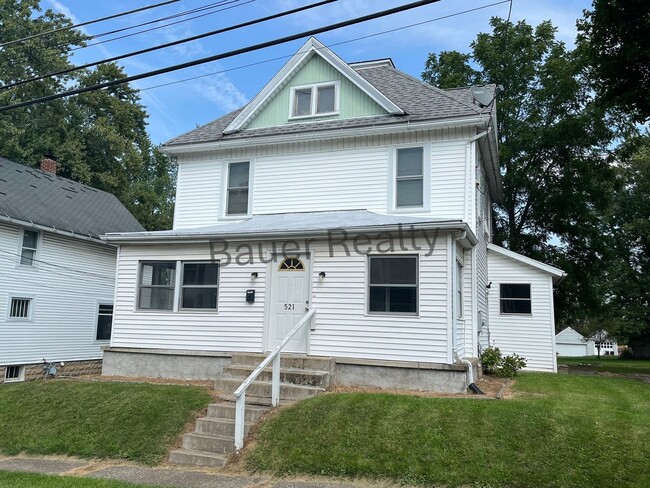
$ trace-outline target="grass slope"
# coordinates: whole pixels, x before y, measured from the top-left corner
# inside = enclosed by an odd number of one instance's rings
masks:
[[[186,423],[210,402],[210,395],[206,390],[196,387],[124,383],[65,381],[46,381],[0,386],[0,452],[11,456],[23,451],[32,454],[64,454],[90,458],[121,458],[148,464],[158,463],[183,430]]]
[[[558,364],[563,364],[571,366],[580,365],[589,365],[593,366],[594,370],[600,372],[608,372],[622,374],[646,374],[650,375],[650,360],[636,359],[622,359],[612,356],[602,356],[599,358],[596,356],[588,356],[586,357],[558,357]]]
[[[83,478],[65,477],[50,475],[6,472],[0,471],[0,486],[4,488],[144,488],[144,485],[137,485],[129,483]],[[145,485],[149,488],[156,488],[152,485]]]
[[[0,486],[4,488],[145,488],[145,485],[139,485],[121,482],[83,478],[68,477],[64,477],[56,475],[48,475],[6,472],[0,471]],[[146,485],[147,488],[157,488],[152,485]]]
[[[516,382],[518,397],[511,400],[493,401],[447,398],[428,398],[382,394],[330,394],[299,403],[281,412],[263,424],[258,433],[258,442],[245,458],[249,469],[270,471],[277,474],[300,473],[387,478],[404,483],[451,486],[568,487],[625,486],[629,487],[650,486],[650,442],[650,386],[624,379],[544,374],[523,374]]]

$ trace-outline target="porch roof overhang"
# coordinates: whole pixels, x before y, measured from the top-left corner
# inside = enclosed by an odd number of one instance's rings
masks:
[[[189,243],[206,242],[217,239],[233,241],[238,240],[250,241],[255,240],[284,239],[303,236],[341,239],[346,234],[353,234],[387,232],[406,232],[430,230],[441,230],[453,232],[465,233],[465,239],[471,247],[479,242],[469,225],[459,220],[444,220],[395,214],[381,214],[363,210],[346,210],[340,211],[306,212],[258,215],[245,219],[208,226],[163,231],[145,232],[111,233],[101,237],[106,241],[113,244],[152,244],[176,242]]]

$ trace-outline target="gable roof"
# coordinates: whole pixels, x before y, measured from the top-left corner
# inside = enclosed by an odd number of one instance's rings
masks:
[[[144,231],[142,226],[114,195],[65,178],[14,162],[0,157],[0,220],[11,221],[17,223],[38,226],[79,237],[98,239],[100,235],[110,232]]]
[[[242,110],[230,123],[224,130],[225,134],[233,133],[244,128],[248,122],[252,119],[274,94],[278,92],[305,63],[314,56],[320,56],[340,72],[389,113],[396,114],[404,114],[403,110],[382,93],[369,83],[354,70],[315,38],[311,37],[298,51],[265,86]]]
[[[556,341],[557,343],[559,339],[559,342],[563,344],[585,344],[587,340],[584,336],[571,327],[567,327],[555,335]]]
[[[487,245],[488,250],[496,253],[534,268],[551,275],[553,278],[554,283],[559,284],[560,281],[566,277],[566,273],[562,270],[525,256],[501,247],[491,243]]]
[[[407,124],[417,122],[440,121],[492,116],[494,105],[483,108],[473,103],[470,87],[448,90],[436,88],[394,68],[391,62],[345,63],[316,39],[311,38],[249,104],[218,119],[174,138],[165,143],[164,147],[173,153],[174,147],[268,137],[295,136],[333,130],[385,127],[396,124]],[[272,127],[245,129],[244,124],[257,112],[288,76],[302,65],[308,56],[319,55],[329,62],[367,93],[373,93],[376,99],[381,99],[387,114],[360,118],[301,122]],[[487,89],[494,92],[495,86],[490,84]]]

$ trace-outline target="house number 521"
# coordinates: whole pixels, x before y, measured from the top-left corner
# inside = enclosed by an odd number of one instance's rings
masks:
[[[295,309],[295,305],[293,304],[289,304],[285,303],[284,306],[284,310],[293,310]]]

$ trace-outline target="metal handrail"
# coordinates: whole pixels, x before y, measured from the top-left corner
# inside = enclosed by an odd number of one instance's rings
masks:
[[[281,351],[293,337],[314,315],[316,310],[312,309],[307,312],[288,334],[284,338],[276,348],[269,354],[234,392],[236,398],[235,421],[235,447],[238,452],[243,448],[244,441],[245,411],[245,402],[246,390],[250,385],[269,364],[273,360],[272,371],[272,398],[271,403],[274,407],[279,404],[280,388],[280,357]]]

